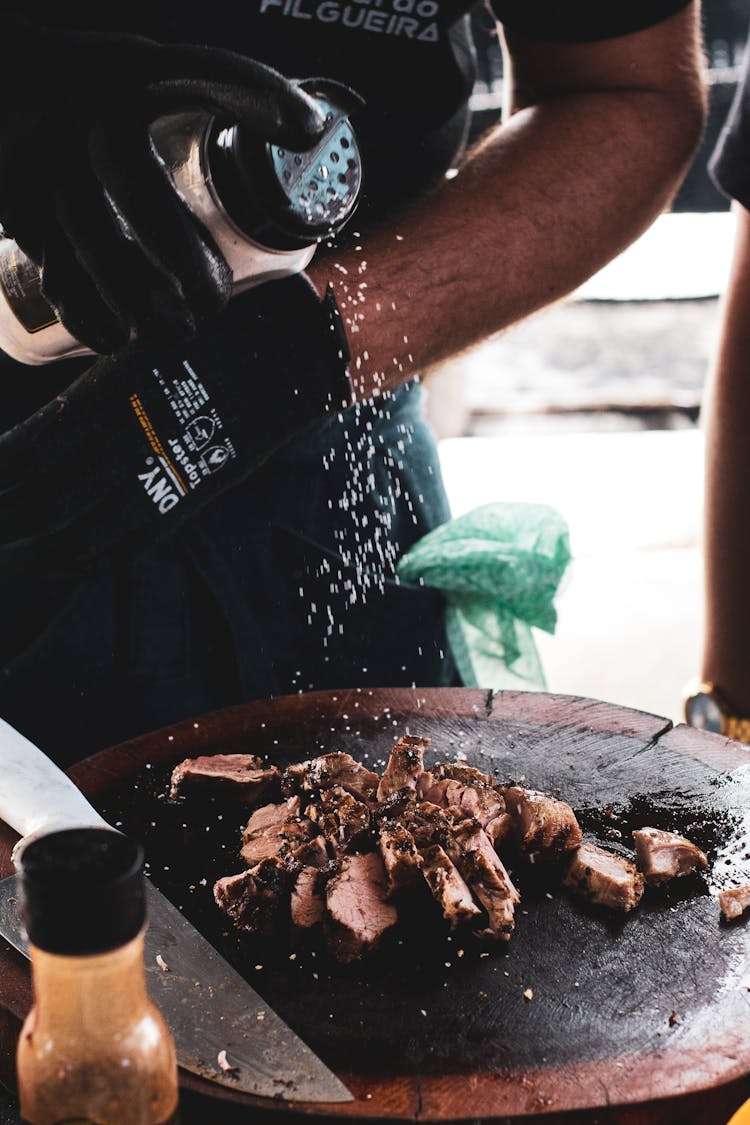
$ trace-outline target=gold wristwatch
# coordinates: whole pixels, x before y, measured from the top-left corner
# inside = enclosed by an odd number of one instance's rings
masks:
[[[684,698],[684,711],[685,721],[695,728],[719,734],[743,743],[750,744],[750,717],[738,716],[731,713],[733,709],[714,683],[710,682],[698,682],[691,685],[686,691]]]

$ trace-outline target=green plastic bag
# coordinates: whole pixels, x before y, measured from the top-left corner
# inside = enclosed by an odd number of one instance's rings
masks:
[[[446,600],[446,622],[448,637],[463,684],[497,690],[511,688],[542,690],[547,686],[532,630],[534,626],[554,634],[557,621],[554,599],[571,557],[567,524],[554,508],[542,504],[490,503],[442,525],[422,538],[399,562],[397,569],[399,580],[440,589]]]

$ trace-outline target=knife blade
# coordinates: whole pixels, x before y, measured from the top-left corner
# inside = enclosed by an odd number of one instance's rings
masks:
[[[149,923],[145,939],[145,961],[150,995],[161,1010],[174,1036],[179,1066],[213,1082],[255,1095],[297,1102],[346,1102],[354,1098],[340,1081],[154,885],[146,880]],[[59,829],[92,826],[110,828],[66,775],[32,743],[0,719],[0,818],[23,835],[14,856],[28,839]],[[14,876],[0,882],[0,935],[21,953],[28,956],[27,941],[17,911],[17,884]],[[232,1070],[223,1071],[217,1060],[222,1050]]]

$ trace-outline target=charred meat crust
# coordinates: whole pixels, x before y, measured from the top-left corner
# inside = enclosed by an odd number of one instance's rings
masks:
[[[370,808],[341,787],[334,787],[322,792],[316,801],[307,806],[306,814],[336,853],[356,850],[361,846],[366,847],[370,842],[371,821]]]
[[[402,824],[392,824],[385,820],[378,827],[378,847],[385,871],[388,897],[392,896],[400,891],[411,888],[419,881],[422,861],[411,833]]]
[[[401,737],[391,751],[388,764],[377,787],[377,799],[381,802],[403,792],[416,792],[417,784],[424,771],[424,753],[431,743],[429,739],[412,736]]]
[[[582,834],[577,819],[571,807],[564,802],[534,790],[513,786],[502,790],[506,807],[511,818],[511,828],[519,848],[531,861],[555,861],[567,852],[572,851],[582,844]]]
[[[314,828],[309,818],[299,816],[301,807],[299,798],[294,797],[281,804],[268,804],[253,812],[243,832],[241,856],[245,863],[251,867],[265,859],[281,854],[309,839],[314,833]]]
[[[601,848],[586,841],[570,857],[562,882],[577,894],[596,904],[626,912],[635,908],[642,897],[644,886],[644,878],[631,861],[619,854]]]
[[[453,931],[459,925],[477,918],[481,912],[474,902],[469,887],[440,844],[431,844],[421,849],[419,853],[422,861],[421,870],[428,887]]]
[[[379,780],[378,775],[353,759],[347,752],[332,752],[288,767],[283,774],[281,785],[283,796],[291,796],[298,793],[318,793],[334,787],[343,789],[356,799],[366,803],[374,802]]]
[[[218,880],[214,886],[214,896],[217,903],[229,916],[238,928],[264,936],[272,936],[281,918],[285,914],[291,880],[290,875],[282,861],[275,857],[267,859],[245,872]]]

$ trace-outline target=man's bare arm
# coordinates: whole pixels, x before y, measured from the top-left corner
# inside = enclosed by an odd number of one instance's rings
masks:
[[[673,196],[697,143],[705,113],[698,13],[694,4],[646,31],[599,43],[558,45],[506,37],[512,87],[511,116],[480,144],[455,178],[444,182],[430,197],[362,241],[362,248],[315,260],[309,274],[320,289],[332,282],[347,324],[357,393],[362,399],[431,367],[569,293],[646,229]]]
[[[706,432],[706,493],[704,507],[705,623],[701,677],[718,684],[736,715],[750,716],[750,598],[748,594],[748,576],[750,565],[750,445],[746,436],[750,412],[750,322],[747,317],[750,298],[750,212],[736,203],[737,229],[732,270],[723,305],[722,328],[716,358],[705,395],[703,424]]]

